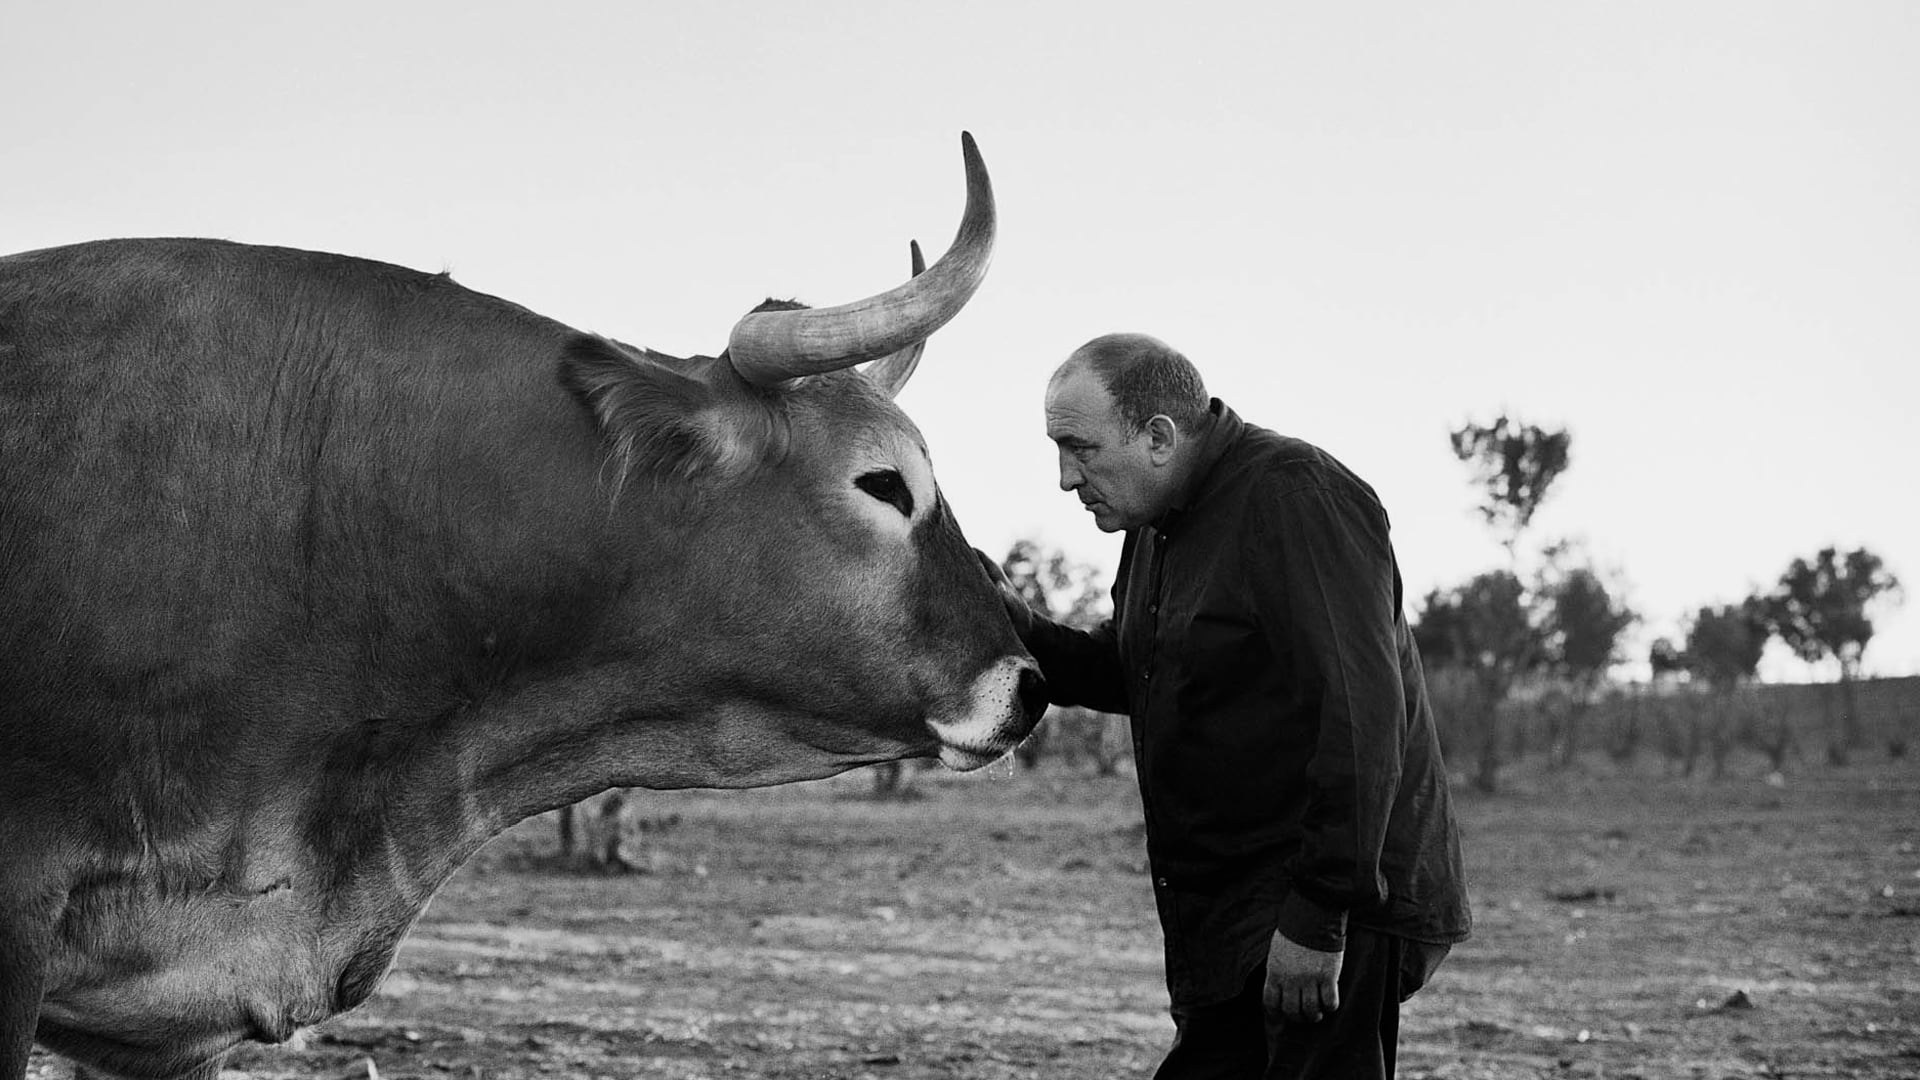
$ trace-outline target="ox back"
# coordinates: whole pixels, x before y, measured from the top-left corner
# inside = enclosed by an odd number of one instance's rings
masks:
[[[744,377],[723,357],[676,360],[586,335],[441,277],[348,257],[210,241],[134,240],[91,243],[0,258],[0,1080],[22,1076],[32,1040],[111,1073],[209,1077],[239,1039],[276,1040],[368,997],[433,891],[483,842],[521,818],[615,785],[749,786],[822,776],[861,764],[936,753],[958,768],[985,763],[1023,736],[1041,708],[1037,677],[928,472],[920,437],[871,378],[827,365]],[[902,338],[853,349],[857,360],[912,345],[928,333],[925,318]]]

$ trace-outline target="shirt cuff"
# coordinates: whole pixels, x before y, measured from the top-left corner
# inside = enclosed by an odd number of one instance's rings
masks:
[[[1339,952],[1344,950],[1347,920],[1347,910],[1324,907],[1306,898],[1296,891],[1290,891],[1279,906],[1277,931],[1296,945],[1323,952]]]

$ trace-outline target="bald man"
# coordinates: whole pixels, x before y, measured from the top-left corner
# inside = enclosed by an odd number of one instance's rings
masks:
[[[1397,1052],[1399,1008],[1471,928],[1456,830],[1419,658],[1403,615],[1402,586],[1383,508],[1370,487],[1323,450],[1245,422],[1208,392],[1185,356],[1146,334],[1111,334],[1078,348],[1051,378],[1045,401],[1047,433],[1058,449],[1060,488],[1077,496],[1102,531],[1124,533],[1112,620],[1090,633],[1055,624],[1007,593],[1008,609],[1046,676],[1052,701],[1130,714],[1176,1037],[1155,1078],[1389,1078]]]

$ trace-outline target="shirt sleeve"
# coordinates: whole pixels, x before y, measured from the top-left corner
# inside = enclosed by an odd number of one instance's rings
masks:
[[[1298,944],[1330,951],[1343,948],[1347,911],[1376,907],[1386,899],[1387,886],[1379,865],[1389,816],[1398,789],[1405,738],[1405,712],[1396,633],[1396,573],[1384,511],[1369,497],[1328,486],[1310,486],[1255,503],[1243,540],[1256,546],[1246,554],[1260,620],[1281,662],[1302,682],[1308,699],[1319,698],[1318,728],[1305,772],[1308,788],[1299,852],[1287,870],[1291,889],[1279,912],[1279,931]]]
[[[1048,700],[1054,705],[1078,705],[1105,712],[1128,713],[1129,706],[1113,621],[1107,619],[1090,632],[1054,622],[1037,612],[1024,643],[1036,659],[1047,682]]]
[[[1107,619],[1089,631],[1053,622],[1044,613],[1034,610],[1031,628],[1023,637],[1023,642],[1033,655],[1047,681],[1049,703],[1056,705],[1087,707],[1098,711],[1126,714],[1131,712],[1115,620]],[[1116,613],[1125,609],[1130,568],[1136,543],[1136,532],[1129,531],[1125,538],[1111,595]]]

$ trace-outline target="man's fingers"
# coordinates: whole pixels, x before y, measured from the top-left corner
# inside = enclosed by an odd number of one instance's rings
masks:
[[[1304,982],[1298,989],[1294,1014],[1290,1018],[1302,1023],[1311,1024],[1319,1022],[1322,1018],[1318,988],[1310,982]]]
[[[1263,1002],[1269,1013],[1276,1013],[1291,1022],[1309,1024],[1318,1023],[1338,1010],[1340,1001],[1337,984],[1312,977],[1283,980],[1270,976],[1266,981],[1263,994]]]
[[[1289,1021],[1298,1022],[1305,1022],[1304,999],[1300,988],[1296,983],[1287,987],[1284,1000],[1283,1014]]]

